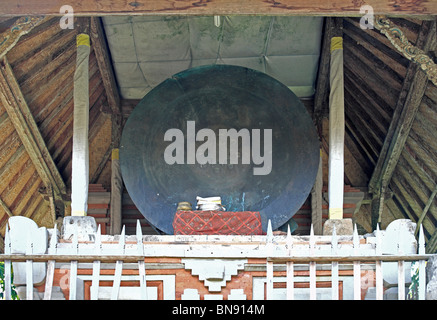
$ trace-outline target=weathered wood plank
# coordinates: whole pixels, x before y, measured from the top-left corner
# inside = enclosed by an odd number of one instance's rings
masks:
[[[133,2],[118,0],[77,0],[73,6],[75,15],[95,16],[120,14],[165,15],[181,14],[186,15],[263,14],[302,15],[331,15],[362,16],[360,9],[362,3],[351,0],[334,0],[330,1],[318,0],[314,1],[298,0],[271,1],[253,0],[236,1],[216,0],[205,1],[201,0],[195,2],[186,0],[177,0],[163,1],[155,0],[149,1],[141,0]],[[412,0],[407,0],[394,4],[388,0],[368,0],[365,4],[372,5],[375,14],[384,14],[392,16],[421,15],[429,15],[437,12],[437,5],[434,1],[420,2]],[[15,0],[3,0],[0,16],[10,16],[33,15],[40,14],[61,16],[60,9],[66,2],[60,0],[47,0],[28,3],[19,6]]]

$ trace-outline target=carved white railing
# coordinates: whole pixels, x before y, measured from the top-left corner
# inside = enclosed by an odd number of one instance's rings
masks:
[[[398,262],[398,300],[405,300],[405,273],[404,262],[408,262],[419,261],[419,277],[418,300],[425,300],[426,286],[426,275],[425,264],[431,255],[425,253],[425,245],[423,229],[420,225],[418,246],[419,244],[418,254],[411,254],[407,255],[402,253],[398,244],[398,254],[390,255],[385,255],[381,254],[382,241],[379,226],[376,232],[375,255],[360,255],[360,244],[356,226],[353,235],[353,255],[346,255],[338,249],[338,241],[334,227],[331,243],[331,255],[315,255],[315,239],[312,226],[310,235],[309,246],[310,248],[308,256],[299,256],[293,254],[293,243],[289,231],[287,237],[287,241],[288,257],[275,257],[271,256],[267,258],[267,270],[273,270],[273,263],[286,263],[287,285],[287,299],[294,300],[294,264],[299,263],[309,264],[310,300],[316,300],[316,264],[331,264],[331,285],[332,291],[331,296],[333,300],[338,300],[339,296],[339,263],[346,263],[353,264],[353,295],[355,300],[361,300],[361,273],[360,271],[362,263],[374,263],[375,267],[376,287],[376,300],[383,300],[383,262]],[[273,296],[273,272],[267,272],[267,299]],[[266,241],[273,242],[271,238]]]
[[[312,227],[308,245],[295,245],[289,231],[286,238],[285,245],[277,242],[269,224],[267,235],[250,237],[258,244],[255,251],[253,246],[247,249],[227,244],[225,251],[222,247],[216,248],[212,245],[196,247],[192,244],[163,244],[155,246],[143,240],[140,223],[137,222],[136,244],[132,244],[132,236],[127,248],[124,227],[117,243],[103,244],[99,226],[93,243],[80,244],[78,240],[78,233],[74,233],[71,243],[58,243],[56,235],[51,237],[47,254],[32,254],[32,240],[28,237],[26,254],[11,254],[11,243],[7,227],[5,237],[5,253],[0,256],[0,261],[4,261],[5,271],[5,286],[4,299],[11,299],[11,262],[26,262],[26,299],[33,299],[33,263],[42,262],[47,263],[44,300],[51,300],[52,293],[55,263],[70,263],[69,288],[69,300],[75,300],[77,296],[76,284],[78,263],[92,263],[92,283],[90,294],[92,300],[98,299],[101,262],[115,264],[111,299],[118,299],[124,263],[136,263],[138,267],[138,280],[140,285],[141,299],[147,299],[145,258],[150,257],[168,257],[224,259],[237,259],[254,257],[266,259],[266,299],[273,299],[274,277],[274,264],[286,265],[286,299],[295,299],[295,266],[308,265],[310,299],[316,299],[316,271],[318,266],[331,264],[331,297],[335,300],[339,299],[339,264],[353,265],[353,297],[357,300],[361,299],[361,266],[370,264],[375,269],[376,287],[376,299],[383,300],[383,262],[398,262],[398,299],[405,300],[405,273],[404,262],[419,261],[419,299],[425,300],[426,281],[425,262],[433,255],[425,254],[424,230],[420,226],[418,246],[418,254],[381,254],[381,231],[377,230],[373,254],[362,254],[361,246],[356,228],[353,235],[352,247],[340,246],[334,227],[329,250],[317,244]],[[264,243],[260,245],[259,239],[264,239]]]

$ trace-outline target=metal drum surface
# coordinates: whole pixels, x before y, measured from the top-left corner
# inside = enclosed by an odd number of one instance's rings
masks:
[[[220,196],[227,211],[260,211],[264,232],[267,227],[267,220],[271,220],[273,229],[280,227],[292,217],[307,198],[315,181],[319,159],[319,141],[312,121],[304,106],[292,91],[278,81],[263,73],[243,67],[224,65],[198,67],[181,72],[166,80],[149,92],[134,109],[123,129],[120,151],[120,162],[124,183],[134,203],[149,223],[165,233],[173,234],[172,224],[178,202],[187,201],[196,204],[196,197]],[[231,163],[231,141],[227,140],[228,151],[226,162],[219,163],[220,143],[220,134],[224,129],[249,132],[251,141],[243,147],[242,139],[238,139],[238,163]],[[170,164],[163,158],[166,151],[177,138],[165,142],[164,135],[171,129],[177,129],[184,135],[183,162]],[[213,130],[216,137],[216,162],[201,164],[195,152],[209,156],[213,149],[208,149],[208,153],[202,153],[202,146],[209,139],[203,138],[201,128]],[[255,168],[264,168],[263,174],[255,174]],[[268,159],[271,159],[271,171],[267,170]],[[260,148],[256,149],[255,141],[260,141]],[[177,156],[177,151],[173,149],[172,156]],[[262,163],[257,155],[265,157]],[[271,133],[270,140],[268,134],[269,129]],[[193,137],[193,123],[195,128]]]

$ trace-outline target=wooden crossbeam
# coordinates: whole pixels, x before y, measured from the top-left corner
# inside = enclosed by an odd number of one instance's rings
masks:
[[[369,183],[369,190],[373,194],[372,205],[372,227],[375,231],[376,224],[380,221],[384,204],[385,193],[392,177],[402,151],[415,118],[427,85],[428,79],[425,73],[414,63],[410,63],[406,75],[401,92],[398,99],[390,126],[373,173]],[[426,52],[430,49],[431,44],[435,41],[435,30],[436,22],[434,21],[423,21],[416,43],[416,46]]]
[[[6,58],[5,56],[0,62],[0,100],[5,108],[23,144],[43,182],[48,189],[52,188],[56,195],[62,198],[66,193],[66,186],[47,148],[44,140],[22,93],[20,87]]]
[[[339,15],[360,16],[360,8],[363,4],[372,5],[375,14],[386,14],[399,16],[412,15],[429,15],[437,12],[437,2],[431,1],[405,0],[401,1],[383,0],[366,0],[366,2],[351,0],[315,0],[311,1],[303,0],[283,0],[279,1],[269,0],[247,0],[239,1],[217,0],[170,0],[166,1],[156,0],[139,0],[133,1],[111,0],[78,0],[71,4],[76,15],[103,15],[126,14],[171,15],[175,14],[194,15],[257,14],[330,15]],[[3,0],[0,9],[0,15],[11,16],[43,14],[48,15],[61,15],[60,8],[67,3],[63,0],[41,0],[17,4],[17,0]]]

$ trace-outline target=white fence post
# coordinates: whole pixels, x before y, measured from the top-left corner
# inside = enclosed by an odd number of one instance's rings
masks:
[[[400,260],[398,262],[398,300],[405,300],[405,274],[404,261]],[[402,255],[403,254],[401,246],[401,235],[399,231],[397,248],[398,250],[398,255]]]
[[[111,300],[117,300],[118,298],[121,281],[121,278],[123,266],[123,261],[119,260],[116,263],[115,271],[112,290],[111,295]],[[123,226],[119,241],[119,253],[124,255],[125,251],[125,226]]]
[[[419,263],[419,287],[418,292],[419,290],[418,296],[419,300],[425,300],[426,286],[426,264],[425,260],[420,260]],[[424,255],[425,253],[425,240],[424,233],[422,225],[420,225],[419,236],[418,246],[419,246],[418,254],[420,255]]]
[[[92,283],[90,295],[91,295],[90,299],[93,300],[98,300],[99,285],[100,275],[100,264],[101,264],[99,260],[95,260],[94,262],[93,260],[93,266]],[[95,239],[95,245],[94,243],[96,253],[100,254],[102,253],[101,232],[101,228],[99,223],[98,227],[97,232]]]
[[[145,262],[143,257],[142,259],[138,261],[139,277],[140,286],[141,290],[141,299],[144,300],[148,300],[147,291],[146,279],[145,268]],[[137,220],[136,230],[137,248],[138,255],[143,256],[144,254],[141,225],[139,220]]]
[[[53,282],[55,267],[55,260],[48,260],[47,265],[47,270],[45,288],[43,300],[51,300],[52,290],[53,286]],[[50,241],[48,250],[48,254],[56,254],[57,248],[57,225],[55,224]]]
[[[332,300],[338,300],[339,298],[339,269],[338,265],[339,265],[337,261],[332,261],[331,272],[331,278]],[[334,256],[338,255],[338,239],[337,237],[335,224],[333,224],[333,229],[331,241],[331,250],[332,256]]]
[[[353,267],[354,289],[354,300],[361,300],[361,274],[360,261],[354,261],[353,263]],[[357,256],[360,254],[360,246],[357,228],[356,224],[354,225],[353,240],[353,247],[354,255]]]
[[[316,300],[316,262],[312,261],[309,264],[310,285],[310,300]],[[315,244],[315,239],[313,227],[313,224],[311,224],[310,238],[309,241],[309,253],[310,257],[314,256]]]
[[[286,263],[286,279],[287,283],[286,286],[287,290],[286,294],[287,300],[294,300],[294,264],[291,260]],[[286,242],[287,252],[288,256],[290,257],[292,256],[293,246],[293,241],[291,236],[290,227],[291,226],[288,226]]]
[[[76,296],[77,284],[77,273],[78,261],[73,259],[70,263],[70,270],[69,287],[70,291],[69,292],[69,300],[76,300],[77,294]],[[78,227],[76,223],[74,230],[72,244],[72,250],[77,256],[79,247],[78,244]]]
[[[375,273],[376,281],[376,300],[383,300],[383,278],[382,265],[382,261],[378,259],[375,263],[375,269],[376,275]],[[376,234],[376,238],[375,255],[380,256],[378,255],[382,255],[382,245],[381,232],[379,228],[379,224],[377,224]]]
[[[33,300],[33,261],[31,260],[26,260],[26,300]],[[33,253],[33,244],[31,238],[31,233],[29,229],[27,233],[26,250],[26,254],[28,255],[32,255]]]
[[[271,222],[269,219],[268,224],[266,240],[266,251],[267,255],[266,274],[266,296],[267,300],[269,300],[273,299],[273,263],[272,261],[268,261],[268,258],[272,255],[273,249],[273,234],[272,229]]]
[[[5,274],[4,273],[5,279],[5,296],[5,300],[11,300],[12,298],[12,292],[11,271],[11,261],[9,260],[5,260],[4,262]],[[4,253],[7,254],[11,254],[11,243],[8,224],[6,225],[5,236],[5,242]]]

